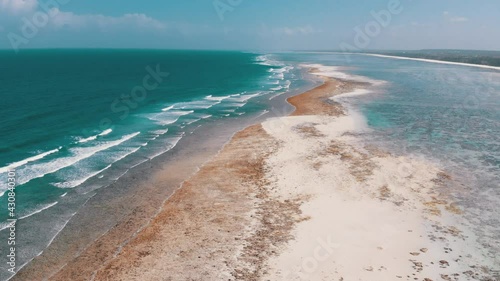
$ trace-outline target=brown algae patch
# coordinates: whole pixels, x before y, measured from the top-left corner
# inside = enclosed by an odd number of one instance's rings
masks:
[[[373,157],[368,154],[362,152],[358,150],[351,145],[339,141],[333,140],[329,144],[324,151],[320,152],[320,155],[325,156],[333,155],[339,157],[341,161],[347,163],[350,173],[355,177],[357,181],[362,182],[366,181],[373,173],[374,169],[378,166],[370,159]]]
[[[301,135],[308,138],[316,138],[325,137],[325,135],[318,130],[315,126],[317,124],[309,123],[305,123],[307,124],[302,124],[295,127],[293,129],[299,133]]]

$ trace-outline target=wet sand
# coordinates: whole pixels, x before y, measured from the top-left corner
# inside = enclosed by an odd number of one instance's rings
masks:
[[[182,183],[186,179],[193,175],[201,165],[216,155],[222,146],[229,141],[234,132],[255,122],[249,119],[228,122],[201,127],[192,134],[184,137],[174,149],[159,157],[140,165],[112,185],[101,189],[76,214],[47,249],[19,271],[11,280],[89,280],[100,267],[104,263],[121,251],[121,247],[129,242],[136,235],[137,231],[148,225],[152,217],[156,216],[159,210],[165,202]]]

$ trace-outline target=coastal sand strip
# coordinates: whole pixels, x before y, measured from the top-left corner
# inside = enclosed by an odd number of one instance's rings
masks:
[[[232,280],[236,279],[255,280],[262,274],[264,260],[274,251],[274,247],[290,239],[289,233],[294,221],[300,220],[299,204],[296,200],[280,201],[269,197],[264,178],[264,158],[277,147],[278,143],[264,132],[260,125],[255,125],[237,133],[218,155],[211,161],[202,167],[199,172],[184,183],[182,187],[170,198],[159,215],[154,219],[150,226],[140,233],[135,240],[126,246],[120,255],[97,272],[94,280]]]
[[[307,198],[301,195],[285,199],[269,195],[273,185],[265,179],[266,168],[265,159],[279,147],[279,143],[265,132],[259,124],[237,133],[215,158],[203,166],[198,173],[188,180],[183,185],[168,201],[161,212],[146,229],[124,248],[121,254],[101,268],[96,274],[94,280],[259,280],[267,271],[267,259],[271,256],[276,255],[289,239],[293,225],[308,218],[301,215],[299,206]],[[300,104],[306,101],[295,98],[290,102],[299,110],[305,114],[310,114],[320,107],[330,115],[341,114],[341,108],[333,103],[325,107],[324,102],[331,92],[337,90],[338,82],[331,79],[319,87],[301,94],[307,101],[307,109]]]
[[[207,163],[170,198],[150,224],[125,246],[117,256],[105,262],[90,276],[74,274],[83,268],[68,266],[63,273],[53,276],[52,280],[68,280],[69,276],[79,277],[71,280],[164,280],[437,280],[467,280],[471,278],[489,281],[491,264],[484,260],[472,234],[459,225],[460,210],[438,191],[439,186],[453,179],[426,160],[392,155],[377,148],[364,145],[359,135],[359,121],[340,104],[329,99],[333,95],[351,91],[362,84],[325,78],[325,84],[288,100],[297,108],[291,117],[272,118],[260,125],[254,125],[236,134],[212,160]]]
[[[301,114],[269,119],[261,124],[266,132],[280,142],[280,148],[266,159],[268,181],[273,182],[272,196],[285,199],[300,196],[308,198],[301,206],[302,214],[309,219],[297,224],[292,232],[293,238],[278,255],[269,258],[267,274],[260,280],[368,280],[372,281],[403,280],[498,280],[498,260],[488,252],[488,247],[478,243],[474,234],[461,216],[462,211],[452,202],[445,188],[454,188],[454,179],[429,160],[417,157],[393,155],[373,146],[366,145],[362,137],[365,127],[362,115],[351,110],[327,108],[342,106],[332,102],[331,96],[347,92],[356,92],[367,85],[339,80],[337,89],[330,89],[326,86],[319,87],[324,93],[311,92],[290,100]],[[344,114],[329,114],[336,111]],[[320,101],[323,105],[313,106]]]

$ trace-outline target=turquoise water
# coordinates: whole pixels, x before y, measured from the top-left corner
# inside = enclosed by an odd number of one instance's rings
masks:
[[[358,55],[350,55],[349,60],[342,54],[283,54],[279,57],[284,60],[306,63],[318,63],[328,66],[339,66],[341,71],[368,81],[386,82],[370,89],[372,93],[352,100],[366,118],[369,126],[374,129],[373,134],[383,142],[402,153],[419,153],[431,156],[449,165],[461,166],[477,175],[478,181],[480,177],[491,179],[483,186],[498,190],[500,179],[500,71],[470,67],[373,57]]]
[[[265,109],[262,105],[251,102],[254,98],[279,92],[289,85],[282,73],[291,69],[273,68],[258,61],[259,57],[253,54],[218,52],[150,51],[71,50],[40,50],[26,52],[16,55],[6,52],[0,53],[1,69],[0,94],[3,104],[0,116],[2,120],[0,150],[0,171],[15,168],[18,175],[19,191],[17,195],[19,203],[29,205],[47,202],[82,183],[119,160],[139,150],[142,156],[151,158],[173,146],[183,135],[185,127],[208,121],[239,116]],[[147,81],[149,90],[144,90],[143,79],[158,70],[159,79],[152,78]],[[29,208],[20,208],[19,215],[25,215]],[[5,182],[0,185],[0,193],[6,190]]]
[[[116,181],[132,168],[157,157],[175,147],[182,138],[199,126],[224,120],[257,116],[269,110],[267,102],[274,97],[285,93],[297,80],[297,70],[258,54],[235,52],[174,51],[155,50],[26,50],[16,55],[8,51],[0,51],[0,98],[2,102],[0,134],[0,196],[0,230],[2,241],[7,232],[7,170],[15,170],[17,183],[16,192],[16,217],[22,230],[18,231],[18,240],[24,246],[18,248],[18,266],[38,254],[51,240],[94,192]],[[0,243],[2,252],[7,243]]]
[[[369,87],[369,94],[349,99],[349,103],[363,114],[370,129],[364,136],[367,142],[383,147],[396,154],[423,157],[434,162],[452,175],[454,180],[443,192],[451,194],[465,212],[480,238],[480,242],[487,246],[497,258],[500,250],[500,162],[500,71],[471,67],[374,57],[362,55],[322,54],[281,54],[280,59],[304,63],[314,63],[340,67],[339,71],[344,72],[357,79],[374,82],[375,86]]]

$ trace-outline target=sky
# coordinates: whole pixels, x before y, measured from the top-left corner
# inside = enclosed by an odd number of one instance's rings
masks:
[[[49,0],[0,0],[0,49],[11,49],[18,51],[27,48],[132,48],[270,50],[277,51],[298,50],[441,49],[465,49],[500,50],[500,0],[249,0]]]

